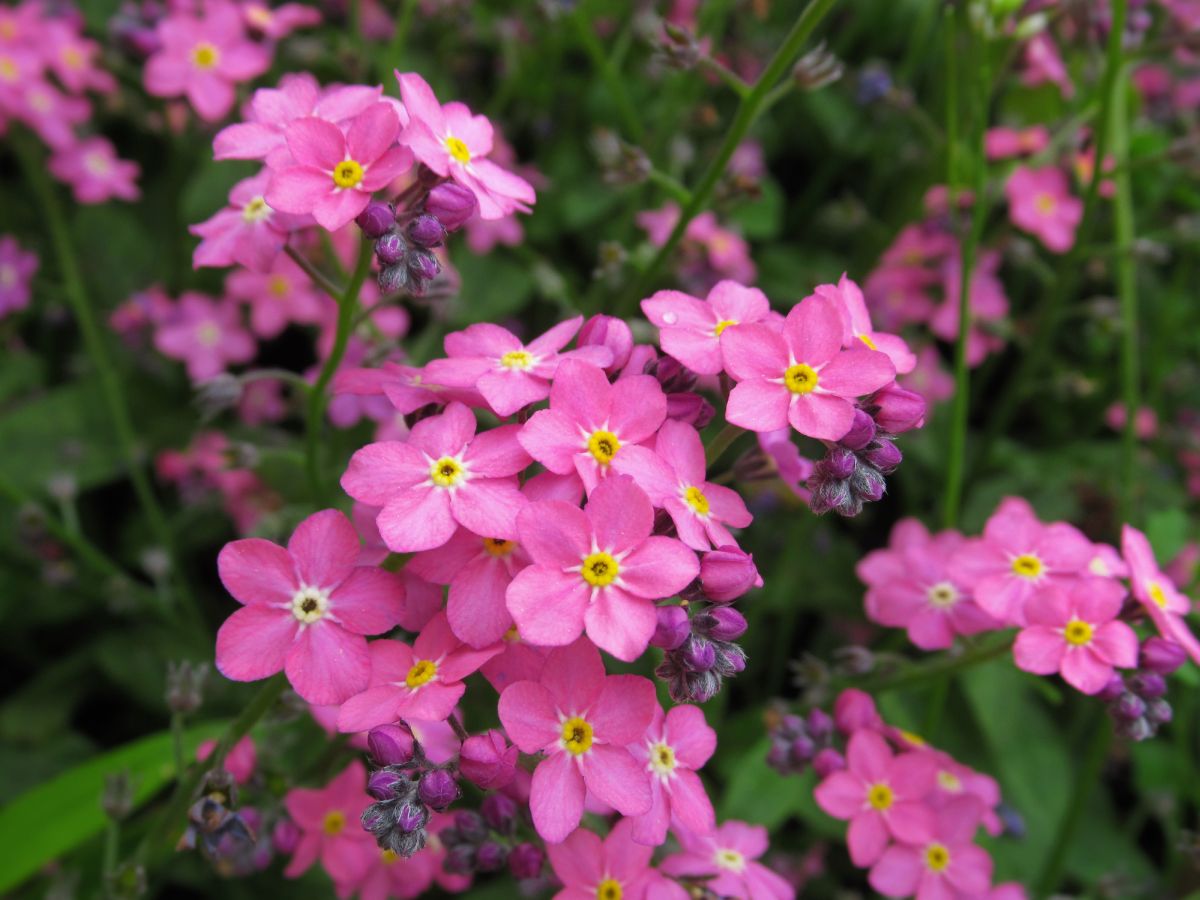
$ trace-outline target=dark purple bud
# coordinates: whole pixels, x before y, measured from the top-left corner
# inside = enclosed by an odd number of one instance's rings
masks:
[[[404,725],[388,724],[371,729],[368,735],[368,748],[374,762],[381,766],[403,766],[413,759],[415,742],[412,734]]]
[[[897,386],[893,384],[877,393],[872,400],[878,408],[874,418],[880,430],[893,434],[898,434],[918,428],[923,424],[926,413],[926,401],[921,395]]]
[[[726,642],[720,642],[715,645],[717,649],[717,659],[716,670],[718,674],[724,677],[731,677],[745,670],[746,662],[746,655],[739,645]]]
[[[1129,679],[1130,690],[1146,700],[1150,700],[1162,697],[1167,693],[1167,685],[1163,676],[1153,672],[1140,672]]]
[[[837,442],[842,446],[851,450],[859,450],[865,447],[874,439],[876,432],[876,424],[870,415],[861,409],[855,409],[850,430]]]
[[[415,245],[422,248],[429,249],[441,246],[446,237],[446,229],[437,217],[426,213],[418,216],[409,223],[407,233],[409,240]]]
[[[433,769],[422,776],[418,785],[418,795],[421,801],[436,811],[442,811],[457,799],[461,793],[457,783],[452,775],[444,769]]]
[[[293,854],[299,842],[301,835],[300,828],[291,820],[287,818],[278,820],[272,832],[272,843],[276,851],[281,855],[288,856]]]
[[[865,460],[881,472],[887,474],[895,470],[901,462],[903,457],[901,452],[893,442],[881,438],[874,445],[863,454]]]
[[[681,646],[691,633],[690,622],[687,611],[683,606],[663,606],[657,608],[657,622],[654,634],[651,639],[650,644],[665,650],[674,650]]]
[[[380,272],[377,279],[380,290],[385,294],[397,293],[407,288],[410,281],[409,271],[406,265],[400,264],[383,268]]]
[[[751,555],[734,546],[723,546],[716,550],[703,554],[700,564],[700,579],[705,595],[714,602],[726,604],[742,596],[752,588],[762,585],[762,581]]]
[[[413,279],[427,282],[436,277],[441,271],[440,263],[435,255],[427,251],[414,251],[408,255],[407,264],[411,275]]]
[[[794,760],[799,761],[807,761],[813,758],[817,751],[815,742],[807,736],[802,735],[793,739],[790,745],[790,753]]]
[[[503,867],[506,859],[507,851],[502,845],[494,841],[487,841],[479,847],[476,856],[476,869],[481,872],[494,872]]]
[[[501,731],[493,729],[484,734],[470,737],[462,745],[459,762],[460,771],[463,776],[484,790],[496,790],[507,785],[515,775],[519,752],[517,748],[509,744]]]
[[[365,236],[370,239],[379,239],[395,225],[395,210],[391,204],[378,201],[371,201],[365,209],[356,217],[356,222]]]
[[[486,823],[495,831],[502,833],[509,833],[514,827],[519,808],[515,801],[503,793],[490,793],[484,800],[481,806],[481,813]]]
[[[1127,689],[1123,677],[1114,672],[1107,683],[1096,696],[1104,702],[1111,702],[1116,700],[1125,693]]]
[[[851,451],[840,447],[830,449],[825,458],[818,465],[822,473],[829,478],[837,480],[844,480],[849,478],[853,475],[858,464],[857,456]]]
[[[699,430],[705,427],[715,415],[715,409],[709,401],[700,395],[693,392],[667,394],[667,417],[691,425]]]
[[[806,723],[807,732],[817,741],[822,741],[832,735],[834,724],[832,717],[820,708],[814,708],[809,712]]]
[[[705,703],[719,692],[721,685],[721,678],[713,672],[700,672],[698,673],[685,673],[682,678],[682,683],[677,686],[673,684],[668,685],[672,698],[677,702],[686,702]]]
[[[1145,702],[1139,697],[1131,692],[1126,692],[1114,703],[1112,708],[1115,716],[1128,721],[1136,720],[1144,715],[1146,708]]]
[[[1170,675],[1180,667],[1187,659],[1186,651],[1176,642],[1161,637],[1155,636],[1149,638],[1142,644],[1139,657],[1139,667],[1161,675]]]
[[[791,737],[807,733],[807,727],[804,719],[797,715],[793,714],[785,714],[779,722],[777,730],[782,734]]]
[[[488,831],[486,824],[478,813],[468,810],[464,810],[454,813],[454,827],[460,835],[463,841],[473,844],[478,844],[486,838]]]
[[[409,786],[409,779],[399,772],[387,769],[379,769],[370,774],[367,784],[367,792],[376,800],[385,801],[394,799],[405,791]]]
[[[405,257],[408,251],[408,244],[398,231],[393,229],[380,236],[375,243],[375,255],[383,266],[391,266],[399,264]]]
[[[1173,719],[1173,711],[1169,703],[1165,699],[1157,698],[1150,701],[1147,705],[1145,718],[1150,724],[1156,727],[1167,724]]]
[[[1119,735],[1136,742],[1145,740],[1153,736],[1154,728],[1145,717],[1128,720],[1121,720],[1116,723],[1116,730]]]
[[[708,641],[691,635],[679,651],[681,663],[693,672],[706,672],[712,669],[716,662],[716,648]]]
[[[846,761],[843,755],[833,748],[825,748],[817,753],[813,760],[813,768],[817,775],[823,779],[836,772],[841,771],[846,768]]]
[[[593,346],[607,347],[612,353],[612,361],[604,370],[610,374],[617,372],[628,363],[634,343],[631,329],[623,319],[598,313],[586,321],[576,337],[578,347]]]
[[[721,641],[734,641],[740,637],[746,632],[748,625],[747,621],[742,614],[732,607],[715,607],[706,611],[706,632],[711,638]]]
[[[875,502],[882,498],[886,490],[886,480],[880,472],[868,466],[861,466],[850,480],[850,486],[853,495],[864,502]]]
[[[533,843],[523,843],[513,847],[508,856],[508,865],[510,873],[518,880],[524,880],[536,878],[541,874],[545,857],[543,851]]]
[[[468,843],[452,847],[443,859],[443,867],[449,874],[464,875],[471,875],[475,869],[476,853],[476,848]]]
[[[677,360],[669,356],[661,356],[650,367],[648,374],[652,374],[660,383],[667,394],[689,392],[694,386],[697,378],[696,373],[689,369]]]
[[[401,805],[395,816],[396,826],[405,833],[410,833],[423,829],[429,818],[428,810],[416,804],[406,803]]]
[[[768,765],[784,774],[790,774],[792,770],[792,763],[788,743],[781,741],[773,741],[770,746],[766,760]]]
[[[454,183],[444,183],[436,186],[430,191],[424,207],[426,213],[436,217],[448,232],[455,232],[476,213],[477,202],[473,192]]]

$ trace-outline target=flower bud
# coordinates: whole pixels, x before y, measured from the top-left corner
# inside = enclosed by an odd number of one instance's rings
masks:
[[[660,383],[666,394],[689,392],[695,385],[697,376],[693,371],[671,356],[661,356],[649,368],[648,374],[652,374]]]
[[[674,650],[681,646],[691,633],[690,621],[686,609],[681,606],[663,606],[656,609],[657,621],[654,634],[649,643],[664,650]]]
[[[706,672],[712,669],[716,663],[716,648],[708,640],[690,636],[679,651],[681,663],[693,672]]]
[[[692,392],[682,392],[667,394],[667,417],[693,426],[698,429],[704,428],[712,419],[715,415],[715,409],[709,401],[699,394]]]
[[[422,776],[418,785],[418,795],[421,801],[434,810],[441,811],[445,809],[459,797],[461,792],[453,776],[447,771],[443,769],[434,769],[429,771]]]
[[[1173,716],[1172,708],[1166,700],[1161,698],[1157,698],[1152,700],[1147,704],[1145,718],[1151,725],[1156,727],[1167,724],[1172,720]]]
[[[1099,699],[1105,702],[1110,702],[1114,701],[1127,691],[1124,679],[1118,674],[1114,672],[1107,683],[1096,695]]]
[[[474,844],[478,844],[486,838],[488,831],[486,824],[479,814],[470,810],[462,810],[454,814],[454,826],[464,842]]]
[[[497,871],[505,865],[506,851],[502,845],[494,841],[487,841],[477,849],[475,862],[477,871],[484,872],[492,872]]]
[[[410,784],[409,779],[401,773],[394,770],[385,768],[372,772],[367,781],[367,793],[375,799],[381,801],[392,800],[403,794]]]
[[[732,677],[745,670],[746,662],[746,655],[740,646],[734,643],[724,642],[717,642],[715,646],[717,650],[717,660],[715,670],[721,677]]]
[[[412,803],[405,803],[400,806],[395,817],[396,826],[403,832],[410,833],[423,829],[427,823],[430,815],[428,809],[423,806]]]
[[[865,502],[875,502],[882,498],[886,490],[886,481],[880,472],[868,466],[861,466],[850,479],[850,486],[852,494],[858,499]]]
[[[818,464],[822,474],[831,479],[842,480],[850,478],[854,473],[858,465],[858,459],[852,451],[839,447],[834,447],[827,454]]]
[[[832,735],[834,725],[833,720],[823,709],[815,708],[809,712],[805,725],[807,731],[815,741],[823,741]]]
[[[375,254],[382,265],[387,266],[397,265],[404,259],[408,249],[408,244],[398,231],[394,230],[388,231],[378,238],[375,244]]]
[[[519,810],[517,803],[504,793],[490,793],[484,800],[481,806],[481,813],[485,821],[494,831],[504,834],[510,833],[514,828]]]
[[[747,621],[742,614],[732,607],[714,607],[704,612],[704,631],[710,637],[719,641],[734,641],[740,637],[746,632],[748,625]]]
[[[441,272],[441,265],[436,256],[427,251],[418,250],[410,253],[408,257],[407,262],[411,278],[415,281],[429,282]]]
[[[1113,705],[1112,710],[1114,715],[1121,719],[1129,721],[1138,719],[1144,715],[1146,708],[1145,702],[1139,697],[1131,692],[1125,692]]]
[[[176,662],[168,662],[166,700],[168,708],[174,712],[189,713],[200,707],[203,701],[203,687],[209,671],[208,663],[191,663],[187,661]]]
[[[870,415],[861,409],[855,409],[850,430],[837,442],[843,447],[853,450],[859,450],[865,447],[874,439],[876,432],[876,424]]]
[[[104,781],[104,787],[101,799],[101,805],[106,815],[111,819],[118,822],[126,818],[133,809],[133,788],[128,771],[122,770],[117,772],[106,774]]]
[[[843,691],[838,697],[834,706],[834,721],[839,731],[848,736],[859,729],[880,727],[882,722],[873,699],[863,691],[851,688]]]
[[[612,363],[604,370],[610,374],[618,371],[628,363],[633,347],[633,338],[631,329],[623,319],[598,313],[585,322],[578,334],[577,346],[606,346],[612,353]]]
[[[430,192],[424,206],[425,212],[436,217],[447,232],[453,232],[461,228],[463,224],[475,214],[477,207],[477,202],[473,193],[469,190],[451,182],[436,185]]]
[[[368,748],[372,758],[378,766],[402,766],[411,761],[414,754],[415,743],[411,730],[401,725],[390,724],[374,727],[368,734]]]
[[[1128,720],[1121,720],[1116,723],[1116,730],[1118,734],[1133,741],[1138,742],[1145,740],[1153,736],[1153,728],[1145,717]]]
[[[926,413],[926,401],[921,395],[893,384],[876,393],[873,400],[878,409],[875,415],[876,424],[880,430],[893,434],[899,434],[923,426]]]
[[[705,595],[714,602],[727,604],[763,583],[751,555],[734,546],[722,546],[716,550],[703,554],[700,564],[700,579]]]
[[[447,873],[458,875],[471,875],[475,868],[476,847],[469,844],[462,844],[453,847],[448,851],[443,860],[443,867]]]
[[[426,213],[418,216],[410,222],[407,228],[407,234],[410,241],[416,246],[427,249],[435,248],[442,245],[446,237],[446,229],[438,218]]]
[[[399,264],[386,267],[381,270],[377,278],[377,282],[381,291],[385,294],[392,294],[406,289],[410,281],[409,271],[406,265]]]
[[[799,735],[790,742],[789,751],[792,758],[796,761],[807,761],[812,760],[817,751],[815,742],[809,737],[805,735]]]
[[[460,773],[483,790],[497,790],[509,784],[515,775],[519,752],[515,746],[509,745],[503,733],[494,729],[482,735],[471,736],[462,744],[459,761]]]
[[[1153,672],[1139,672],[1129,680],[1130,690],[1145,700],[1151,700],[1164,696],[1167,691],[1167,685],[1163,676]]]
[[[817,776],[823,779],[846,768],[846,761],[843,755],[833,748],[825,748],[817,753],[812,764]]]
[[[533,879],[540,875],[545,858],[542,849],[531,843],[523,843],[513,847],[508,856],[508,864],[509,870],[513,877],[519,880]]]
[[[285,818],[279,820],[272,831],[271,840],[276,852],[281,855],[290,856],[295,850],[298,845],[301,835],[300,829],[292,820]]]
[[[1139,656],[1139,667],[1161,675],[1170,675],[1180,667],[1187,659],[1186,651],[1176,642],[1157,636],[1152,636],[1142,644]]]
[[[355,220],[365,237],[372,239],[379,239],[395,225],[395,210],[391,204],[379,201],[371,201]]]
[[[864,459],[881,472],[887,474],[895,470],[903,459],[902,453],[894,443],[882,438],[863,454]]]

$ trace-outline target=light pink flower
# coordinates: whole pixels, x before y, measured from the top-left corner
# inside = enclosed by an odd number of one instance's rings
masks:
[[[1018,634],[1014,647],[1014,660],[1019,669],[1041,675],[1060,673],[1067,682],[1085,694],[1096,694],[1108,683],[1114,673],[1114,667],[1133,668],[1137,665],[1138,637],[1126,623],[1117,620],[1126,591],[1122,584],[1110,579],[1087,576],[1064,588],[1048,586],[1039,590],[1033,602],[1026,606],[1027,626]]]
[[[642,815],[651,808],[650,776],[625,747],[641,737],[649,725],[656,705],[654,686],[648,679],[630,675],[606,675],[599,652],[588,640],[583,638],[549,653],[538,682],[526,681],[510,685],[499,698],[499,717],[511,740],[526,754],[545,753],[533,774],[530,806],[536,831],[549,843],[560,843],[577,828],[582,816],[586,791],[626,816]]]
[[[1064,253],[1074,245],[1076,230],[1083,216],[1083,202],[1070,193],[1067,176],[1057,167],[1049,167],[1036,170],[1018,166],[1005,184],[1005,195],[1009,205],[1009,215],[1014,225],[1037,236],[1048,249],[1056,253]]]
[[[274,41],[280,40],[299,28],[310,27],[321,23],[321,13],[313,7],[299,3],[285,3],[273,9],[268,3],[251,0],[241,5],[242,15],[248,28]]]
[[[534,502],[521,512],[518,522],[520,541],[534,562],[518,573],[507,589],[507,607],[522,637],[534,644],[560,647],[574,642],[585,629],[592,642],[619,659],[631,661],[644,652],[657,624],[654,601],[672,596],[696,578],[699,568],[695,554],[675,539],[653,535],[654,511],[644,492],[627,476],[615,475],[602,482],[590,496],[586,511],[558,500]]]
[[[529,458],[516,439],[517,425],[504,426],[476,435],[475,415],[464,405],[452,402],[441,415],[425,418],[414,426],[407,442],[386,441],[367,445],[354,454],[340,484],[353,499],[382,508],[376,522],[387,546],[398,554],[438,548],[450,540],[459,524],[478,535],[507,540],[517,538],[517,516],[525,502],[513,476],[529,464]]]
[[[640,303],[642,311],[651,322],[659,328],[660,345],[664,351],[696,373],[711,375],[719,374],[724,367],[720,338],[726,328],[733,325],[763,322],[771,317],[770,303],[763,291],[726,280],[715,285],[704,300],[674,290],[662,290]]]
[[[308,275],[290,257],[278,256],[268,271],[262,273],[243,269],[230,273],[225,282],[227,297],[245,302],[249,306],[251,328],[257,336],[268,339],[276,337],[291,323],[318,324],[330,310],[327,298],[316,289]]]
[[[98,204],[114,198],[130,201],[137,200],[141,195],[136,183],[141,168],[134,162],[119,159],[112,144],[105,138],[93,137],[58,151],[49,160],[48,169],[55,177],[71,186],[77,201],[84,204]]]
[[[1052,38],[1045,31],[1031,37],[1025,47],[1023,59],[1022,83],[1032,86],[1048,83],[1056,85],[1064,98],[1070,99],[1074,94],[1074,88],[1057,47]]]
[[[1191,611],[1192,603],[1160,569],[1148,540],[1143,533],[1129,525],[1124,525],[1122,531],[1122,553],[1130,571],[1131,584],[1134,596],[1141,604],[1163,637],[1175,642],[1185,649],[1195,663],[1200,664],[1200,643],[1190,629],[1185,618]]]
[[[665,714],[660,707],[656,707],[653,718],[643,738],[630,744],[629,749],[649,772],[652,803],[648,812],[633,819],[632,837],[638,843],[653,846],[662,844],[673,821],[687,831],[704,834],[715,828],[715,817],[711,803],[697,772],[711,757],[717,746],[717,733],[706,723],[704,713],[696,706],[682,705],[674,707]]]
[[[25,84],[11,110],[13,116],[29,125],[47,145],[59,152],[69,150],[76,142],[75,127],[87,121],[91,116],[91,105],[85,98],[66,94],[44,80],[34,79]]]
[[[682,852],[666,857],[660,866],[660,871],[670,876],[702,878],[707,889],[720,896],[743,898],[747,900],[791,900],[796,892],[786,880],[758,861],[768,850],[768,834],[766,828],[730,820],[706,835],[678,830]]]
[[[904,374],[912,371],[916,364],[916,358],[902,337],[874,330],[861,288],[843,272],[837,285],[819,285],[813,290],[816,295],[828,297],[834,301],[842,315],[844,330],[842,347],[846,349],[856,349],[862,346],[884,353],[891,361],[897,374]]]
[[[647,890],[656,874],[651,865],[652,848],[635,842],[631,834],[633,828],[631,820],[623,819],[616,823],[607,837],[603,840],[591,830],[577,828],[563,843],[547,845],[550,864],[564,887],[554,895],[554,900],[594,900],[598,898],[619,898],[623,900],[643,900],[648,897]]]
[[[1008,300],[997,272],[1001,259],[997,252],[983,252],[971,275],[969,293],[970,320],[967,339],[967,361],[970,366],[978,366],[989,353],[999,350],[1003,345],[1002,340],[980,326],[1001,320],[1008,314]],[[956,341],[959,328],[959,298],[961,290],[961,261],[953,257],[941,266],[943,300],[929,321],[930,331],[948,342]]]
[[[284,804],[290,817],[301,830],[301,838],[284,872],[288,878],[297,878],[319,859],[323,867],[335,881],[355,880],[361,877],[369,857],[364,854],[364,849],[371,849],[371,835],[359,825],[359,818],[371,801],[366,792],[366,772],[361,761],[354,760],[322,789],[294,788],[284,797]]]
[[[1002,833],[1004,826],[995,809],[1001,804],[1001,792],[996,780],[954,760],[950,755],[942,751],[929,749],[937,764],[936,787],[926,800],[936,810],[965,799],[973,802],[977,810],[977,817],[989,834],[996,836]]]
[[[337,704],[366,688],[371,674],[365,635],[379,634],[395,626],[402,614],[405,593],[398,577],[385,570],[357,565],[360,548],[357,532],[342,513],[326,509],[305,519],[295,530],[286,549],[263,539],[244,539],[227,544],[218,555],[218,568],[223,585],[243,607],[226,619],[216,638],[216,666],[226,677],[238,681],[255,681],[284,670],[295,691],[312,704]]]
[[[972,842],[978,821],[975,804],[968,800],[951,803],[938,812],[935,830],[931,840],[918,846],[895,844],[888,848],[870,870],[869,879],[871,886],[886,897],[900,898],[915,896],[916,900],[975,900],[985,895],[990,888],[993,864],[990,855]]]
[[[239,182],[230,191],[229,204],[204,222],[189,226],[189,232],[203,239],[193,253],[193,267],[222,267],[238,264],[256,272],[266,272],[282,251],[291,232],[312,222],[308,216],[295,216],[275,211],[264,200],[271,172],[265,170]]]
[[[246,784],[253,775],[256,767],[257,759],[255,746],[252,738],[248,735],[238,741],[230,750],[223,761],[223,767],[234,779],[239,784]],[[217,745],[217,741],[211,739],[198,744],[196,751],[196,760],[203,763],[211,756]]]
[[[924,799],[935,786],[936,764],[929,754],[922,752],[907,752],[894,757],[885,739],[875,731],[863,729],[855,732],[850,738],[847,751],[847,769],[827,776],[813,792],[818,806],[832,817],[850,821],[847,841],[852,861],[859,867],[870,867],[880,858],[890,840],[911,844],[924,844],[933,839],[935,822],[932,811]]]
[[[843,322],[836,304],[828,298],[814,295],[804,299],[789,312],[781,333],[763,324],[740,325],[725,329],[720,340],[728,373],[739,382],[729,395],[726,417],[730,423],[758,432],[778,430],[789,424],[802,434],[818,439],[836,441],[846,434],[853,420],[853,399],[878,390],[894,380],[895,367],[885,354],[869,349],[842,350]]]
[[[249,362],[255,355],[256,345],[252,337],[242,326],[237,305],[227,301],[216,301],[202,294],[187,292],[180,297],[176,315],[156,329],[154,337],[155,347],[167,357],[185,362],[190,378],[195,382],[203,381],[224,372],[228,365]]]
[[[985,136],[985,151],[988,159],[997,160],[1036,154],[1049,145],[1049,133],[1045,126],[1037,125],[1024,129],[1016,129],[1004,127],[996,127],[988,129]]]
[[[10,235],[0,235],[0,316],[27,307],[31,296],[31,283],[39,265],[39,258],[35,253],[23,250],[14,237]]]
[[[78,94],[90,90],[102,93],[110,93],[116,89],[116,82],[111,74],[96,65],[101,48],[97,42],[85,38],[74,25],[63,19],[46,21],[42,28],[41,38],[44,42],[44,57],[49,68],[68,91]]]
[[[438,391],[438,386],[429,384],[425,378],[424,370],[389,361],[376,368],[341,368],[334,378],[331,391],[337,396],[343,394],[361,397],[384,396],[400,414],[407,415],[423,407],[449,399],[446,392]]]

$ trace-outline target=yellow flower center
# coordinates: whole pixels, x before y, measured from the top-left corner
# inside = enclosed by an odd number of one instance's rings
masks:
[[[618,576],[620,567],[616,559],[609,553],[601,551],[589,555],[583,561],[581,571],[582,577],[586,582],[594,587],[604,587],[612,583]]]
[[[333,181],[338,188],[345,189],[352,189],[361,182],[364,173],[361,165],[353,159],[346,159],[339,163],[333,171],[332,176]]]
[[[431,479],[435,485],[445,488],[453,488],[463,479],[464,469],[459,461],[450,457],[443,457],[433,463],[430,471]]]
[[[10,288],[16,285],[19,279],[15,266],[8,264],[0,264],[0,288]]]
[[[739,873],[745,869],[745,857],[741,852],[731,848],[720,848],[714,853],[713,862],[720,868]]]
[[[596,891],[596,896],[597,900],[622,900],[623,892],[621,884],[613,878],[606,878],[598,884]]]
[[[258,196],[249,201],[243,208],[242,212],[243,220],[247,222],[259,222],[271,216],[272,210],[266,203],[262,196]]]
[[[1038,213],[1044,216],[1047,216],[1053,213],[1056,207],[1056,202],[1054,197],[1050,194],[1042,193],[1037,196],[1035,200],[1035,206]]]
[[[695,486],[689,486],[684,493],[684,499],[693,510],[700,516],[705,516],[709,514],[710,508],[709,501],[701,489]]]
[[[651,745],[648,760],[650,770],[661,777],[667,777],[672,774],[677,764],[673,747],[665,742],[658,742]]]
[[[737,320],[721,320],[715,325],[713,333],[718,339],[726,328],[738,324]]]
[[[217,47],[208,42],[200,42],[193,47],[191,54],[193,63],[197,68],[204,69],[210,69],[216,66],[220,60],[220,53]]]
[[[899,730],[898,734],[904,741],[914,747],[923,747],[927,745],[927,741],[919,735],[913,732],[905,730]]]
[[[406,685],[411,689],[416,689],[433,680],[437,673],[437,664],[431,660],[418,660],[410,669],[405,679]]]
[[[950,582],[939,582],[928,589],[927,596],[929,604],[937,608],[944,608],[952,606],[959,600],[959,594],[956,588]]]
[[[957,793],[961,791],[962,787],[961,779],[951,772],[944,770],[940,770],[937,774],[937,780],[940,787],[944,790],[953,793]]]
[[[332,810],[325,815],[322,826],[325,834],[331,836],[335,836],[341,833],[345,827],[346,823],[346,816],[341,810]]]
[[[1042,574],[1043,568],[1043,564],[1039,558],[1031,554],[1023,554],[1013,559],[1011,565],[1012,571],[1015,575],[1032,580],[1038,578]]]
[[[290,286],[287,280],[283,277],[279,275],[275,275],[270,279],[269,286],[269,292],[276,297],[282,297],[287,295],[290,290]]]
[[[399,857],[395,852],[389,849],[386,849],[381,852],[381,860],[384,864],[389,866],[395,863]]]
[[[1168,608],[1168,599],[1164,590],[1159,582],[1152,582],[1149,589],[1149,594],[1153,602],[1162,609]]]
[[[894,793],[890,786],[881,783],[871,786],[868,792],[867,799],[869,806],[878,811],[886,811],[891,807],[894,801]]]
[[[79,49],[73,46],[68,46],[62,51],[61,56],[63,62],[68,68],[75,69],[79,69],[83,67],[85,63],[85,58]]]
[[[458,138],[451,136],[445,139],[445,145],[452,158],[461,164],[465,165],[469,163],[471,159],[471,154],[465,142]]]
[[[1089,623],[1076,619],[1072,619],[1066,626],[1063,633],[1066,641],[1073,646],[1085,646],[1091,642],[1093,635],[1093,628]]]
[[[319,588],[308,586],[304,586],[293,596],[292,607],[293,616],[302,623],[311,624],[319,620],[324,614],[328,607],[329,596]]]
[[[7,82],[14,83],[18,80],[20,72],[19,68],[15,61],[8,57],[0,57],[0,78]]]
[[[197,327],[195,334],[197,341],[202,345],[208,347],[216,346],[220,339],[220,330],[218,326],[211,322],[204,322]]]
[[[493,557],[504,557],[512,553],[516,546],[515,541],[498,538],[483,538],[483,545],[486,552]]]
[[[871,350],[878,350],[876,345],[869,335],[865,334],[861,334],[859,337],[860,341],[864,344]]]
[[[527,350],[517,350],[504,353],[500,360],[502,366],[506,368],[517,370],[526,370],[532,367],[533,361],[533,356]]]
[[[597,462],[602,465],[608,465],[619,450],[621,445],[616,435],[611,432],[603,430],[597,430],[589,437],[587,447]]]
[[[784,372],[784,383],[789,391],[796,394],[807,394],[812,392],[817,386],[819,380],[817,371],[807,364],[799,363],[791,366]]]
[[[950,863],[950,854],[947,848],[943,845],[939,843],[935,843],[928,846],[925,852],[925,861],[929,869],[935,872],[941,872],[947,868]]]
[[[593,744],[593,727],[583,718],[577,716],[568,719],[563,723],[561,740],[565,750],[577,756],[587,752]]]
[[[502,637],[503,640],[509,642],[518,642],[520,639],[519,630],[515,624],[506,631]]]

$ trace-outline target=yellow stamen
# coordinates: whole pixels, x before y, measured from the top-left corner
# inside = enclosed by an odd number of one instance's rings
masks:
[[[1012,571],[1015,575],[1032,580],[1041,576],[1043,569],[1043,565],[1041,561],[1038,557],[1031,554],[1024,554],[1013,559],[1011,565]]]
[[[927,846],[925,853],[925,860],[928,868],[935,872],[941,872],[945,870],[950,863],[950,854],[947,848],[938,842]]]
[[[689,486],[684,493],[684,499],[699,516],[708,516],[710,509],[710,505],[706,496],[699,487],[693,486]]]
[[[894,793],[890,786],[880,783],[872,786],[868,792],[867,800],[869,805],[874,809],[881,812],[889,809],[892,805],[894,801]]]
[[[282,297],[287,295],[290,290],[290,286],[287,280],[282,275],[275,275],[270,279],[269,286],[269,292],[276,297]]]
[[[959,594],[956,588],[950,582],[939,582],[928,589],[927,594],[930,605],[936,608],[944,608],[952,606],[959,600]]]
[[[266,204],[265,200],[262,196],[258,196],[249,201],[243,208],[242,213],[243,220],[247,222],[256,222],[261,221],[271,216],[272,212],[271,208]]]
[[[444,142],[447,149],[453,159],[459,163],[465,165],[469,163],[471,159],[471,154],[465,142],[458,138],[451,136],[446,138]]]
[[[819,379],[817,371],[809,365],[803,363],[799,363],[789,367],[784,374],[784,383],[790,392],[798,394],[809,394],[817,387]]]
[[[715,853],[713,859],[714,863],[720,868],[739,873],[743,871],[745,867],[745,857],[741,852],[730,848],[720,848]]]
[[[573,717],[563,722],[561,739],[565,749],[572,754],[577,756],[586,753],[593,744],[593,727],[584,719],[580,717]]]
[[[353,188],[361,182],[364,173],[361,165],[353,159],[346,159],[338,164],[333,171],[332,178],[337,188],[348,189]]]
[[[1150,585],[1149,594],[1153,602],[1159,607],[1163,609],[1167,609],[1169,602],[1163,587],[1158,582],[1154,582]]]
[[[325,834],[331,836],[335,836],[339,834],[344,830],[346,823],[346,816],[341,810],[332,810],[325,815],[322,826]]]
[[[191,54],[193,63],[197,68],[204,69],[210,69],[216,66],[220,60],[220,52],[216,46],[208,42],[200,42],[193,47]]]
[[[719,338],[726,328],[738,324],[737,320],[720,320],[714,328],[714,336]]]
[[[859,337],[860,341],[867,346],[871,350],[876,351],[879,349],[869,335],[865,334],[861,334]]]
[[[670,745],[664,742],[659,742],[651,745],[649,755],[649,767],[651,771],[662,777],[671,776],[677,764],[674,750]]]
[[[1066,626],[1064,630],[1064,637],[1068,643],[1074,646],[1085,646],[1090,643],[1093,637],[1093,628],[1089,623],[1076,619],[1072,619]]]
[[[484,538],[483,543],[485,551],[490,555],[494,557],[504,557],[512,553],[516,546],[515,541],[498,538]]]
[[[449,457],[443,457],[434,462],[431,467],[430,476],[435,485],[445,488],[453,488],[462,480],[464,473],[463,467],[456,459]]]
[[[1048,216],[1052,214],[1056,207],[1056,200],[1051,194],[1042,193],[1037,196],[1035,200],[1035,207],[1038,213],[1044,216]]]
[[[500,359],[500,364],[506,368],[517,370],[527,370],[532,367],[533,361],[533,356],[526,350],[507,351]]]
[[[437,664],[431,660],[419,660],[410,669],[405,679],[405,684],[411,689],[419,688],[434,679],[437,673]]]
[[[588,439],[588,449],[600,465],[608,465],[620,449],[621,443],[614,433],[603,430],[596,430]]]
[[[586,582],[594,587],[604,587],[612,583],[618,577],[620,566],[616,559],[609,553],[601,551],[589,555],[583,561],[581,571],[582,577]]]
[[[597,900],[622,900],[623,894],[623,890],[621,884],[613,878],[606,878],[598,884],[596,891],[596,896]]]
[[[311,624],[319,620],[324,614],[328,607],[328,595],[319,588],[306,586],[297,591],[292,600],[292,612],[294,617],[303,624]]]

